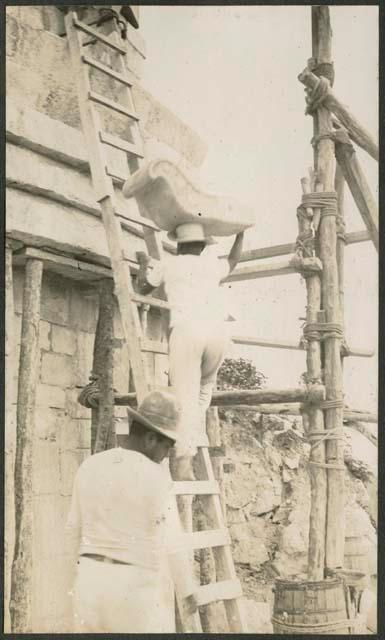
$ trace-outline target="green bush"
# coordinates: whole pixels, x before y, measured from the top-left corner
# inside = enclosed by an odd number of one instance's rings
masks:
[[[258,389],[262,387],[267,379],[264,374],[256,370],[256,368],[252,362],[243,358],[231,359],[233,358],[226,358],[223,362],[217,374],[217,385],[219,390],[225,390]]]

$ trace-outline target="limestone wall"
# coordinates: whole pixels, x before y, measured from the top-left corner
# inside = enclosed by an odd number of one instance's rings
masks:
[[[71,604],[68,593],[71,589],[71,559],[66,548],[64,527],[69,507],[73,478],[80,463],[89,455],[90,441],[90,411],[77,402],[78,391],[87,383],[92,366],[94,335],[97,320],[98,302],[97,293],[93,287],[46,272],[43,279],[39,345],[40,349],[40,370],[37,387],[33,475],[34,550],[33,557],[33,632],[38,633],[70,632]],[[12,407],[13,415],[7,439],[7,453],[12,456],[15,446],[15,420],[17,396],[17,383],[24,271],[18,268],[14,270],[14,318],[12,359],[8,370],[12,376],[14,394]],[[115,307],[114,386],[119,393],[127,393],[129,372],[118,308]],[[155,365],[155,356],[148,354],[148,374],[160,380],[162,375],[167,375],[167,357],[159,355]],[[125,408],[116,408],[116,416],[127,426]],[[151,336],[159,324],[152,319],[149,324]],[[9,548],[7,562],[11,561]]]
[[[80,127],[79,111],[66,40],[61,36],[63,24],[62,16],[57,8],[49,6],[7,7],[6,45],[7,63],[7,177],[6,186],[7,210],[6,229],[16,248],[35,247],[109,267],[109,253],[98,206],[94,197],[83,136]],[[34,548],[33,559],[33,633],[71,632],[70,585],[70,559],[64,543],[64,528],[75,472],[82,460],[89,455],[90,435],[90,412],[77,403],[78,390],[87,383],[91,369],[98,300],[97,291],[92,283],[52,273],[45,268],[43,278],[40,332],[40,365],[36,403],[36,424],[33,477]],[[140,118],[146,158],[162,155],[174,160],[186,170],[196,170],[204,160],[206,144],[184,123],[136,83],[132,95]],[[7,374],[12,392],[12,403],[7,409],[6,440],[6,542],[5,631],[10,632],[8,607],[10,567],[12,562],[14,531],[13,491],[13,462],[15,449],[16,409],[24,270],[18,257],[14,254],[14,318],[7,320],[7,329],[12,335],[12,346],[7,353]],[[114,386],[119,393],[127,392],[129,369],[117,307],[115,317]],[[139,31],[130,30],[127,45],[127,64],[137,82],[145,59],[144,44]],[[123,242],[128,263],[135,270],[137,250],[145,248],[138,225],[126,223],[123,228]],[[167,356],[146,354],[149,376],[158,383],[167,381]],[[135,203],[125,201],[117,188],[118,211],[129,217],[138,214]],[[162,331],[158,312],[149,314],[148,335],[159,340]],[[109,159],[112,167],[128,173],[126,158],[121,151],[110,152]],[[129,139],[130,131],[125,129],[120,120],[112,118],[107,124],[110,132]],[[118,409],[117,414],[125,425],[125,409]]]

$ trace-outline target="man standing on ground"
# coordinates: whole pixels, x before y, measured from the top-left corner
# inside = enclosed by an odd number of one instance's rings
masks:
[[[177,256],[162,263],[151,261],[142,267],[138,277],[138,284],[141,291],[148,293],[164,283],[168,301],[171,307],[169,346],[169,378],[181,407],[181,421],[178,442],[175,448],[177,480],[194,480],[192,461],[199,445],[208,444],[205,429],[206,411],[210,404],[217,373],[230,342],[230,335],[225,321],[226,315],[220,282],[233,270],[238,262],[242,252],[243,232],[237,235],[227,258],[219,258],[207,247],[215,242],[211,237],[207,237],[202,224],[186,223],[176,227],[175,232],[169,233],[169,237],[177,242]]]
[[[173,581],[189,615],[196,610],[194,591],[195,587],[187,554],[183,550],[181,526],[174,497],[171,493],[172,483],[167,466],[161,464],[175,443],[180,408],[170,390],[149,392],[137,410],[127,408],[132,420],[125,448],[118,447],[93,455],[82,463],[75,477],[71,508],[67,527],[79,556],[74,591],[75,633],[149,633],[172,632],[172,611],[168,610],[162,590],[162,578],[167,558]]]

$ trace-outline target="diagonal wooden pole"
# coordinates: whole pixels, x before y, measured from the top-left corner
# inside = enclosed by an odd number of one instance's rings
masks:
[[[353,147],[346,136],[344,141],[337,141],[335,150],[338,164],[352,194],[354,200],[369,233],[377,252],[379,248],[379,217],[377,205],[365,177]]]

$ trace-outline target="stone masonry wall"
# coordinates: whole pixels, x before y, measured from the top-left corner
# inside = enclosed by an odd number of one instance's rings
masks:
[[[109,266],[109,255],[105,234],[87,170],[87,155],[81,130],[77,97],[66,39],[60,36],[62,29],[62,16],[55,7],[35,6],[9,7],[6,12],[7,118],[7,235],[18,243],[16,247],[31,246]],[[74,474],[84,458],[89,455],[90,435],[90,412],[77,403],[78,389],[87,383],[91,368],[98,304],[97,290],[91,285],[50,273],[45,269],[43,277],[40,331],[40,369],[37,387],[33,480],[34,543],[33,564],[33,632],[50,633],[71,631],[70,580],[70,557],[64,543],[64,526],[70,502]],[[145,56],[144,45],[140,32],[130,32],[127,44],[127,65],[134,77],[133,100],[140,119],[146,157],[167,156],[187,170],[200,167],[206,153],[206,145],[193,131],[138,84]],[[19,361],[22,301],[24,270],[17,266],[14,270],[14,299],[13,348],[7,362],[7,375],[12,378],[12,406],[7,408],[6,443],[6,570],[5,631],[10,631],[8,605],[10,568],[12,560],[14,533],[13,486],[13,462],[15,451],[17,384]],[[114,387],[120,393],[128,392],[129,368],[117,307],[115,313]],[[149,375],[160,383],[167,381],[167,356],[146,354]],[[123,235],[124,249],[131,265],[135,262],[135,252],[144,248],[142,239],[125,228]],[[160,340],[161,332],[159,317],[152,311],[148,320],[149,336]],[[128,170],[123,152],[110,150],[109,159],[112,167]],[[128,139],[131,133],[123,129],[120,119],[112,117],[107,130]],[[119,206],[129,215],[137,215],[134,203],[125,201],[117,191]],[[115,412],[125,429],[127,412],[121,407]],[[99,79],[100,88],[107,94],[112,87]],[[92,54],[99,55],[96,47]]]
[[[45,272],[43,276],[39,346],[40,350],[40,372],[37,386],[33,473],[34,550],[33,557],[33,631],[40,633],[70,632],[70,600],[67,593],[71,590],[69,558],[65,551],[64,527],[69,507],[74,475],[79,465],[90,453],[90,411],[82,407],[77,401],[78,390],[87,383],[92,366],[93,348],[98,309],[97,292],[92,287]],[[16,413],[18,363],[20,347],[21,317],[24,274],[24,269],[14,269],[14,319],[13,336],[14,340],[13,359],[10,370],[13,377],[13,408]],[[127,392],[129,375],[119,314],[115,309],[114,386],[119,393]],[[8,450],[14,451],[15,431],[8,435]],[[123,407],[116,410],[117,417],[125,420],[127,415]]]

